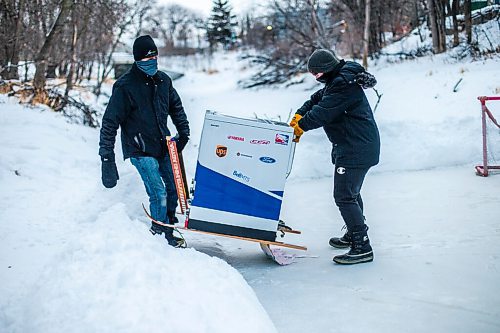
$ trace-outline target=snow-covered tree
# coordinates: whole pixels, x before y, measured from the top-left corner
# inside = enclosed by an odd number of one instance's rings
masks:
[[[235,15],[231,14],[232,9],[227,0],[214,0],[213,5],[212,12],[207,25],[207,37],[211,47],[213,47],[218,44],[222,44],[225,48],[229,46],[234,42],[234,28],[237,24]]]

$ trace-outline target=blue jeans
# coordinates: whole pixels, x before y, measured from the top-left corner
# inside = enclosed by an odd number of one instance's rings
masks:
[[[153,218],[162,222],[169,223],[168,213],[174,214],[177,206],[177,202],[178,198],[175,186],[172,168],[168,153],[164,158],[160,159],[152,157],[130,157],[131,162],[137,169],[144,183],[150,202],[150,211]]]

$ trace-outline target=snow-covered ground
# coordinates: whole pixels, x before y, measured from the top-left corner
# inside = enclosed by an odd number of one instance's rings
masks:
[[[164,239],[151,237],[147,224],[139,209],[144,188],[129,164],[120,165],[121,178],[119,188],[106,192],[100,183],[100,163],[97,155],[98,131],[77,125],[68,124],[65,119],[49,111],[33,110],[16,105],[2,97],[0,101],[1,150],[0,171],[0,199],[2,206],[0,213],[0,332],[7,332],[252,332],[256,331],[275,332],[273,324],[248,285],[239,273],[220,259],[207,256],[192,249],[174,249],[167,245]]]
[[[333,202],[329,143],[321,129],[306,133],[298,145],[293,169],[285,193],[282,219],[304,233],[285,237],[288,242],[308,245],[308,253],[288,251],[300,256],[293,265],[281,267],[268,260],[254,243],[186,233],[189,249],[170,249],[162,239],[151,236],[140,203],[148,201],[141,180],[129,162],[118,160],[120,179],[116,188],[107,191],[100,185],[100,162],[97,155],[98,131],[69,123],[49,110],[24,108],[1,96],[0,105],[0,332],[162,332],[349,332],[357,329],[372,332],[496,332],[500,331],[500,173],[484,179],[474,175],[473,166],[481,161],[481,128],[478,96],[500,94],[500,59],[456,63],[442,55],[397,64],[381,63],[370,69],[378,78],[377,91],[383,95],[376,112],[382,143],[381,163],[369,173],[362,192],[375,255],[374,263],[346,267],[333,264],[331,257],[342,252],[328,246],[329,237],[341,234],[342,220]],[[185,77],[174,83],[183,101],[194,134],[184,154],[190,179],[193,175],[205,109],[238,116],[288,120],[290,114],[318,87],[311,77],[303,84],[289,87],[248,90],[238,90],[236,81],[252,72],[236,62],[236,54],[219,55],[209,63],[184,61]],[[490,143],[493,157],[500,161],[500,132],[491,128]],[[500,119],[500,103],[491,102],[491,110]],[[217,70],[212,75],[200,70],[205,65]],[[373,106],[377,100],[374,91],[367,91]],[[452,87],[462,77],[457,93]]]

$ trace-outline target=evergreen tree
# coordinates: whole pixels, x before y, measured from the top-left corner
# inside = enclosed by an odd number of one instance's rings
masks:
[[[232,9],[227,0],[213,0],[213,5],[212,12],[207,25],[207,36],[211,49],[218,44],[222,44],[226,48],[231,45],[234,41],[233,27],[237,25],[235,18],[236,16],[231,14]]]

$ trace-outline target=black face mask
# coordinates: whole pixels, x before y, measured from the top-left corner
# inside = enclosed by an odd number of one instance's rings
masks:
[[[325,83],[331,78],[335,77],[340,71],[345,64],[345,62],[346,61],[342,60],[334,67],[335,68],[331,71],[323,74],[320,78],[316,79],[318,82],[326,84]]]
[[[319,82],[324,84],[327,83],[328,80],[333,76],[333,72],[329,72],[325,73],[320,77],[316,79]]]
[[[325,83],[328,81],[327,75],[326,73],[324,74],[319,78],[315,79],[319,82],[324,84]]]

